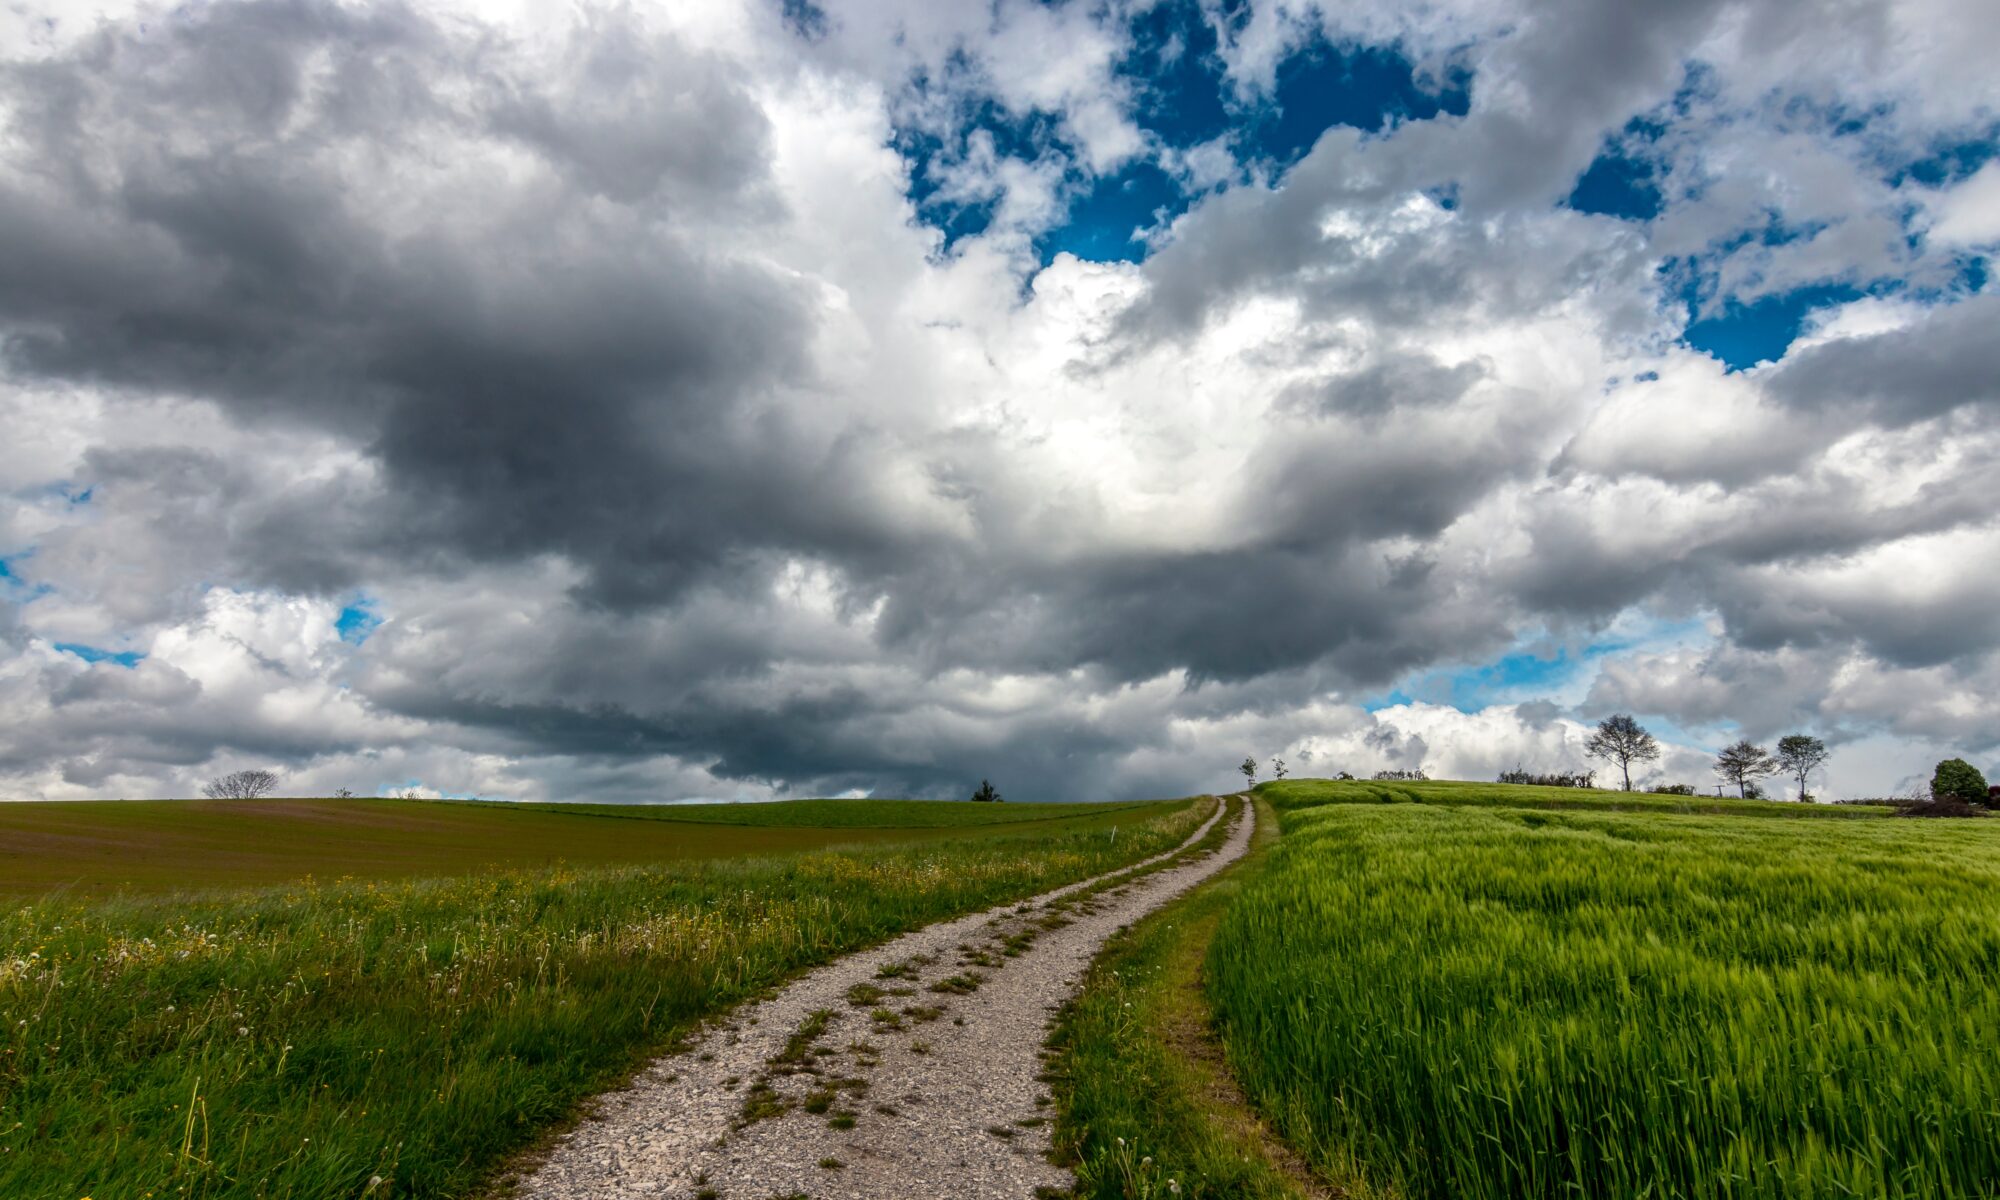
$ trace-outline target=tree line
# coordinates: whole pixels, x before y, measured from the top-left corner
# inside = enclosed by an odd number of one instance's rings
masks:
[[[1823,740],[1810,734],[1796,733],[1779,738],[1776,752],[1742,738],[1717,753],[1712,770],[1727,783],[1737,786],[1743,799],[1761,794],[1760,780],[1781,773],[1798,782],[1800,801],[1810,801],[1809,777],[1826,764],[1831,752]],[[1624,791],[1632,790],[1630,771],[1634,763],[1653,761],[1661,757],[1658,740],[1629,714],[1616,714],[1601,721],[1584,745],[1586,754],[1620,769]]]
[[[1725,784],[1736,786],[1742,798],[1762,798],[1761,780],[1780,774],[1797,782],[1800,802],[1811,802],[1810,777],[1830,759],[1830,749],[1822,738],[1806,733],[1790,733],[1778,739],[1774,750],[1742,738],[1718,751],[1711,769]],[[1654,735],[1629,714],[1615,714],[1600,721],[1585,743],[1585,754],[1619,770],[1623,791],[1633,791],[1631,772],[1634,765],[1659,760],[1662,748]],[[1930,788],[1933,800],[1975,804],[1996,803],[1982,774],[1963,759],[1954,758],[1938,763]],[[1517,767],[1498,776],[1500,783],[1587,788],[1595,786],[1595,771],[1534,773]],[[1422,780],[1428,778],[1421,769],[1378,771],[1376,780]],[[1237,769],[1254,785],[1260,764],[1248,755]],[[1675,784],[1651,789],[1657,792],[1692,795],[1696,789],[1688,784]],[[1272,774],[1280,781],[1288,774],[1283,758],[1272,759]],[[1352,779],[1353,775],[1341,771],[1339,779]]]

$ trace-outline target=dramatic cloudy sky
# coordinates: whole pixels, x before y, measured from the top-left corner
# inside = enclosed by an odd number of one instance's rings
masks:
[[[1423,765],[1439,776],[1581,765],[1580,729],[1630,710],[1673,744],[1656,777],[1707,784],[1716,745],[1809,729],[1837,745],[1828,794],[1881,794],[1949,752],[2000,765],[2000,297],[1988,274],[2000,236],[2000,27],[1987,0],[1763,1],[1307,0],[458,2],[0,0],[0,796],[181,795],[221,769],[278,766],[290,791],[635,799],[813,793],[958,794],[985,775],[1016,799],[1175,794],[1223,785],[1244,754],[1286,756],[1297,774]]]

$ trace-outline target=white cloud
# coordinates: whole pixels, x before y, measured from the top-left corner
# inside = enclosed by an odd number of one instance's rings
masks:
[[[1929,232],[1933,239],[1964,246],[1990,246],[2000,242],[2000,159],[1987,164],[1966,180],[1940,193],[1932,204],[1935,218]]]

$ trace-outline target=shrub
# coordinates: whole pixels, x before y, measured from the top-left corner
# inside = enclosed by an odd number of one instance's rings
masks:
[[[1650,794],[1685,796],[1692,796],[1697,793],[1694,785],[1681,783],[1656,786],[1648,790]]]
[[[1960,818],[1987,817],[1991,815],[1988,809],[1980,805],[1968,802],[1955,794],[1948,794],[1938,798],[1927,800],[1916,798],[1899,802],[1896,815],[1904,817],[1931,818]]]
[[[1499,783],[1564,788],[1590,788],[1594,786],[1594,771],[1536,773],[1527,771],[1518,766],[1512,770],[1501,772],[1497,779]]]
[[[1931,784],[1931,794],[1934,801],[1954,796],[1963,801],[1985,803],[1988,791],[1987,782],[1979,771],[1961,757],[1938,762]]]
[[[269,770],[252,769],[233,772],[210,780],[202,789],[204,796],[211,799],[257,799],[269,795],[275,788],[279,778]]]
[[[1377,781],[1426,781],[1430,777],[1419,767],[1418,769],[1385,769],[1376,771],[1372,778]]]

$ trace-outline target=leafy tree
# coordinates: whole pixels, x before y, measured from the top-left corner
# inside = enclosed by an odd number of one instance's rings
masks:
[[[1739,796],[1749,798],[1758,780],[1775,773],[1780,769],[1778,762],[1770,754],[1768,750],[1744,739],[1725,748],[1717,755],[1714,771],[1725,780],[1739,787]]]
[[[1003,798],[989,781],[982,779],[982,782],[969,799],[973,802],[1002,802]]]
[[[1623,790],[1631,791],[1630,766],[1635,762],[1656,760],[1661,756],[1657,740],[1629,714],[1616,714],[1602,721],[1586,743],[1586,754],[1617,765],[1623,776]]]
[[[1812,771],[1819,769],[1828,759],[1830,752],[1823,740],[1805,733],[1783,736],[1778,743],[1776,760],[1783,773],[1798,781],[1801,801],[1809,797],[1808,777]]]
[[[1272,770],[1274,777],[1281,782],[1287,775],[1287,767],[1284,760],[1281,758],[1274,757],[1272,761]]]
[[[1258,766],[1255,758],[1247,757],[1237,768],[1246,778],[1250,785],[1254,785]]]
[[[1960,757],[1938,762],[1931,785],[1933,799],[1941,799],[1954,794],[1966,802],[1985,803],[1988,793],[1987,782],[1980,771]]]
[[[220,776],[208,782],[202,789],[205,797],[213,799],[254,799],[268,795],[273,791],[278,781],[276,774],[266,769],[241,770]]]

